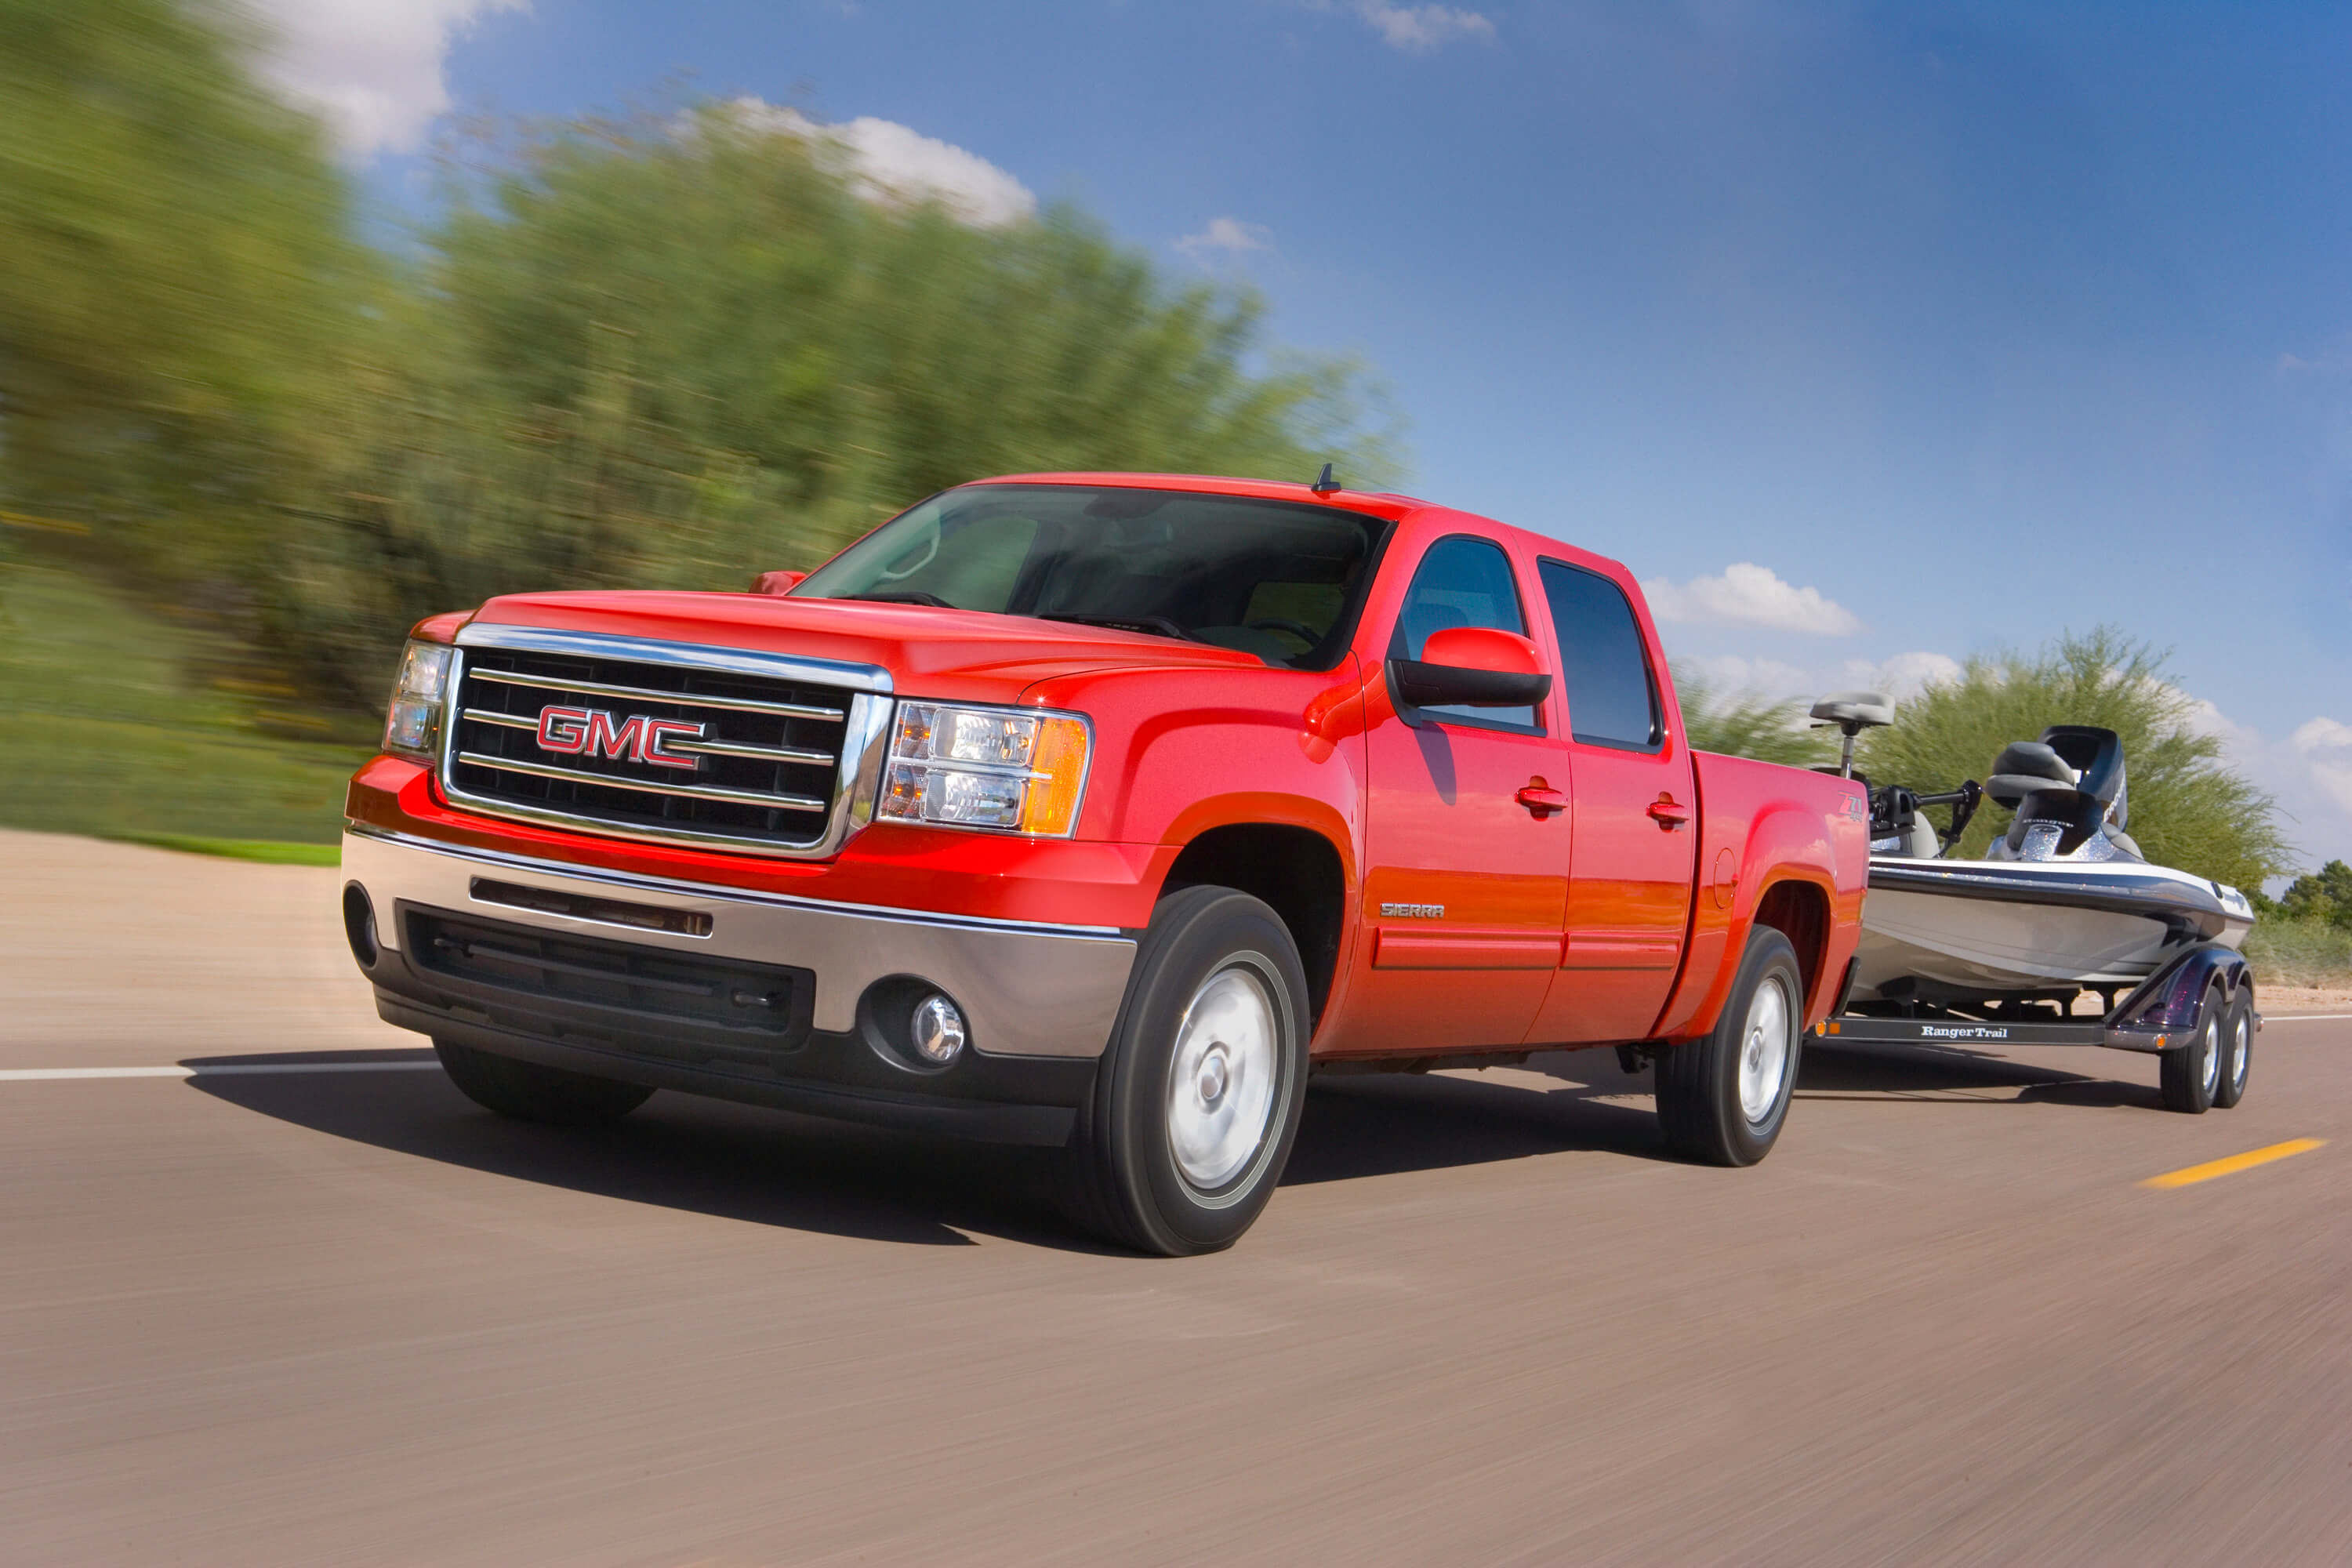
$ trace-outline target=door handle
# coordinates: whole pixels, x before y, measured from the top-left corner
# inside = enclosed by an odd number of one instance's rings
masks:
[[[1691,816],[1689,810],[1675,802],[1669,794],[1663,794],[1646,808],[1646,815],[1657,822],[1663,831],[1672,831],[1686,823]]]
[[[1568,803],[1566,794],[1557,789],[1532,784],[1517,789],[1515,797],[1517,803],[1526,807],[1539,820],[1553,813],[1564,810]]]

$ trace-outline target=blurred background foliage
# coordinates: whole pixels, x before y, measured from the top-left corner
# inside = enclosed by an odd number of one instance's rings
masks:
[[[1694,749],[1805,767],[1836,762],[1839,751],[1833,731],[1811,728],[1805,716],[1810,703],[1769,700],[1749,693],[1719,689],[1701,676],[1675,668],[1672,673],[1688,743]]]
[[[1254,296],[1168,279],[1075,210],[994,230],[965,226],[937,207],[863,201],[806,141],[715,104],[643,121],[564,122],[466,150],[413,253],[390,254],[358,240],[350,192],[316,125],[268,94],[249,70],[259,38],[229,9],[192,0],[0,0],[0,508],[86,531],[89,561],[151,605],[201,622],[228,680],[284,729],[375,709],[402,630],[417,616],[514,588],[630,584],[739,588],[755,569],[813,565],[850,537],[937,488],[992,472],[1064,468],[1150,468],[1305,478],[1328,458],[1360,486],[1394,482],[1393,444],[1371,424],[1379,391],[1353,363],[1269,355]]]

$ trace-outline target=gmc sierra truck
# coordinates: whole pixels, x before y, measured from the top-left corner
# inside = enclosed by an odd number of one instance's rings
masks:
[[[809,574],[766,573],[749,593],[579,592],[514,595],[418,624],[403,653],[381,752],[349,785],[343,920],[384,1020],[428,1036],[455,1085],[496,1113],[570,1125],[619,1118],[664,1088],[867,1122],[1049,1147],[1074,1221],[1132,1248],[1181,1255],[1229,1246],[1259,1214],[1285,1169],[1311,1073],[1493,1065],[1540,1050],[1614,1046],[1630,1068],[1652,1067],[1664,1141],[1685,1158],[1730,1165],[1760,1160],[1783,1127],[1804,1033],[1832,1011],[1854,952],[1867,868],[1867,808],[1858,782],[1690,750],[1651,616],[1627,569],[1547,537],[1402,496],[1290,483],[1090,472],[968,483],[921,501]]]

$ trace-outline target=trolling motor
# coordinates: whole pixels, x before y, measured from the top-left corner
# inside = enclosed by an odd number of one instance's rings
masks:
[[[1924,795],[1899,785],[1872,786],[1865,778],[1871,811],[1870,838],[1873,853],[1936,858],[1949,850],[1958,840],[1985,795],[1984,788],[1972,779],[1951,791]],[[1863,729],[1889,725],[1894,718],[1892,699],[1874,690],[1832,693],[1814,704],[1809,713],[1816,728],[1835,726],[1843,739],[1838,776],[1853,779],[1855,741]],[[1937,831],[1931,823],[1924,825],[1930,837],[1921,839],[1920,808],[1939,805],[1953,808],[1949,829]]]
[[[1873,853],[1907,854],[1916,858],[1938,858],[1956,846],[1985,796],[1984,786],[1969,779],[1952,791],[1922,795],[1897,784],[1873,788],[1870,795],[1871,815],[1870,837]],[[1925,826],[1935,837],[1924,844],[1917,839],[1922,807],[1950,806],[1952,813],[1949,828],[1937,830],[1931,821]]]

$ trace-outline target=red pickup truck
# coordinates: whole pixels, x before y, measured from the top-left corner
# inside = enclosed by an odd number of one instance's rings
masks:
[[[1626,569],[1549,538],[1405,497],[1297,484],[1148,475],[1051,473],[961,485],[908,509],[810,574],[769,574],[752,593],[587,592],[517,595],[418,624],[404,654],[382,751],[350,784],[342,912],[385,1020],[429,1036],[456,1085],[495,1112],[568,1124],[620,1117],[663,1087],[864,1121],[1052,1147],[1072,1217],[1105,1237],[1167,1255],[1228,1246],[1261,1211],[1286,1163],[1310,1072],[1487,1065],[1541,1049],[1614,1046],[1631,1068],[1653,1063],[1665,1141],[1687,1158],[1733,1165],[1760,1160],[1783,1125],[1803,1033],[1832,1009],[1855,948],[1868,859],[1863,786],[1826,774],[1689,751],[1654,626]]]

